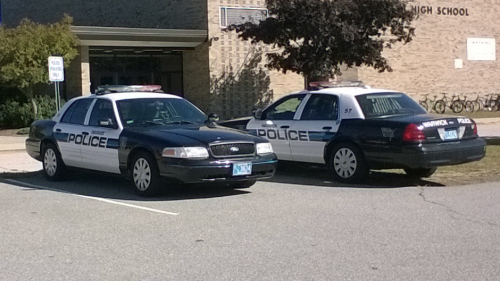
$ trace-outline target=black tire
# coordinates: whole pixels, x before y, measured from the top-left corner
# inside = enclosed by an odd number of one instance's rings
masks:
[[[489,110],[492,111],[498,111],[499,107],[498,101],[494,100],[490,100],[489,103]]]
[[[452,110],[454,113],[458,113],[462,112],[464,108],[464,104],[460,101],[453,101],[452,105],[451,106]]]
[[[42,146],[42,155],[43,171],[46,178],[52,181],[62,180],[67,172],[66,166],[62,159],[59,151],[55,144],[49,143]]]
[[[414,178],[425,178],[429,177],[435,173],[437,169],[438,168],[435,167],[431,168],[422,168],[408,169],[404,169],[404,170],[409,177]]]
[[[157,195],[159,193],[161,185],[161,179],[157,163],[154,157],[150,153],[144,152],[139,152],[134,156],[130,167],[131,177],[135,188],[134,189],[137,195],[144,197],[148,197]]]
[[[474,112],[474,103],[470,101],[467,101],[465,104],[465,111],[468,112]]]
[[[441,101],[437,101],[434,106],[434,111],[440,114],[443,114],[445,111],[446,110],[446,106],[445,102],[440,100]]]
[[[230,184],[230,187],[236,189],[248,188],[252,186],[256,183],[256,182],[255,178],[254,180],[247,180]]]
[[[335,180],[339,182],[348,183],[356,183],[361,181],[367,177],[369,172],[369,169],[367,165],[363,154],[358,147],[351,143],[338,143],[333,149],[329,156],[328,167]]]

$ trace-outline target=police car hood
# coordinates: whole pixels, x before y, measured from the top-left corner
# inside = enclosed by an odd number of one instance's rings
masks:
[[[149,136],[153,138],[177,143],[184,146],[206,144],[217,142],[245,141],[260,143],[266,141],[263,139],[238,130],[217,126],[210,127],[208,126],[202,126],[190,125],[188,126],[158,126],[138,128],[129,128],[128,130],[145,136]]]

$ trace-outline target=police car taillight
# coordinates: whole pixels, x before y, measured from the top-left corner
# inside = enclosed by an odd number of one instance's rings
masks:
[[[478,136],[478,133],[477,124],[474,124],[472,125],[473,133],[474,136]]]
[[[415,124],[411,124],[407,125],[404,131],[403,135],[402,140],[406,142],[415,142],[425,140],[426,138],[421,128]]]

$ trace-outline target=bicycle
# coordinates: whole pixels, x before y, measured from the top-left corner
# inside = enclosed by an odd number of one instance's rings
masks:
[[[420,100],[419,103],[427,112],[431,112],[431,109],[435,111],[435,107],[437,98],[437,95],[434,95],[434,99],[432,100],[428,98],[428,95],[430,94],[424,94],[424,100]]]

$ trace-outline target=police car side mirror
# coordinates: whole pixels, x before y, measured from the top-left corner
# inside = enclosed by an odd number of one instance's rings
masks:
[[[215,113],[211,113],[208,115],[208,119],[205,122],[206,125],[210,128],[215,128],[216,126],[216,122],[219,121],[219,116]]]
[[[254,119],[260,120],[262,117],[262,113],[263,113],[262,109],[257,109],[253,111],[253,116],[256,118]]]
[[[218,120],[219,122],[219,116],[215,113],[210,113],[208,116],[208,121],[212,122],[213,123],[217,122]]]
[[[113,122],[111,118],[106,118],[108,119],[100,119],[99,122],[99,126],[101,127],[112,128],[116,129],[117,127]]]

